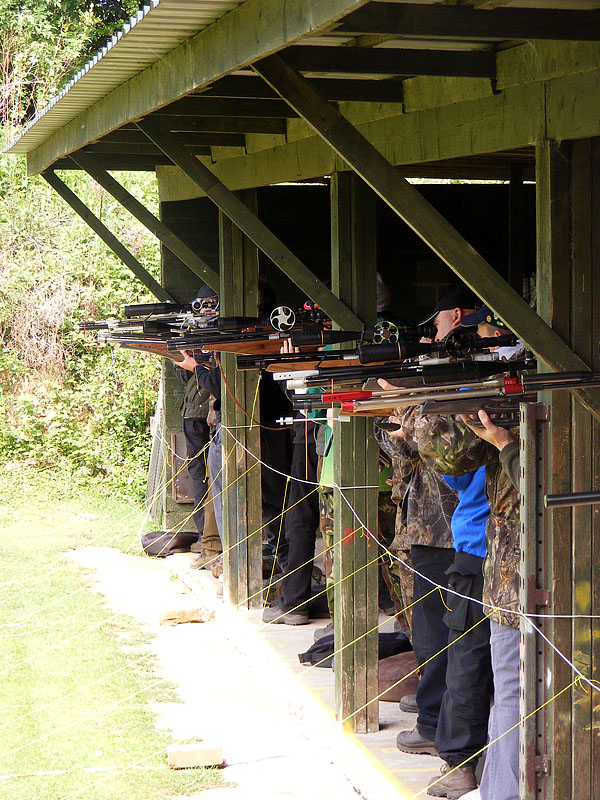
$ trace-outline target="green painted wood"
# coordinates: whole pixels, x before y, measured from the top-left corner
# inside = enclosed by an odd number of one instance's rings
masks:
[[[80,199],[51,169],[43,173],[43,177],[53,188],[89,226],[133,273],[160,301],[164,301],[173,299],[165,289],[143,266],[135,257],[109,230],[91,211]]]
[[[186,40],[165,57],[114,90],[52,135],[27,158],[30,174],[38,174],[64,154],[73,152],[124,124],[140,118],[255,60],[278,50],[309,33],[313,34],[326,27],[349,11],[360,8],[367,0],[276,0],[247,0],[196,35]]]
[[[324,78],[315,78],[308,81],[320,91],[330,100],[340,100],[360,102],[402,102],[403,96],[402,82],[394,79],[390,80],[354,80],[350,82],[344,79]],[[211,87],[201,91],[200,97],[240,97],[273,98],[279,97],[276,92],[261,79],[255,76],[245,75],[232,75],[224,78]]]
[[[171,230],[150,212],[130,193],[104,170],[99,169],[94,165],[93,160],[81,154],[76,154],[71,157],[107,191],[147,228],[187,266],[193,273],[199,277],[215,290],[219,289],[219,275]]]
[[[590,225],[590,256],[592,279],[592,311],[590,327],[591,357],[591,365],[593,370],[600,370],[600,354],[597,344],[600,340],[600,277],[596,268],[600,258],[600,188],[598,178],[600,167],[600,139],[596,136],[591,143],[589,170],[592,177],[592,202],[589,213]],[[600,506],[592,506],[591,546],[588,546],[587,555],[591,569],[590,614],[600,615],[600,577],[598,565],[600,564]],[[588,693],[586,699],[591,707],[591,729],[589,733],[591,740],[591,784],[590,797],[600,796],[600,738],[598,734],[600,727],[600,709],[597,703],[592,701],[593,696]],[[591,651],[592,661],[589,675],[597,685],[600,681],[600,624],[597,618],[591,625]],[[600,485],[600,426],[594,423],[592,429],[593,442],[592,457],[590,473],[591,487],[597,489]],[[585,541],[581,549],[582,559],[586,559]]]
[[[334,320],[346,329],[353,330],[361,324],[359,319],[265,226],[260,219],[201,162],[187,153],[184,148],[176,144],[164,129],[146,121],[138,123],[141,130],[195,182],[201,187],[203,191],[272,261]]]
[[[365,181],[428,245],[449,267],[525,341],[534,353],[554,370],[584,370],[588,367],[569,347],[564,340],[547,325],[465,239],[392,166],[337,110],[308,85],[305,79],[276,54],[253,66],[267,80]],[[600,395],[596,392],[575,390],[573,392],[587,409],[600,418]]]
[[[374,700],[378,690],[377,665],[377,632],[366,634],[377,626],[378,608],[378,549],[374,542],[363,533],[361,523],[371,530],[377,531],[377,489],[344,489],[344,495],[361,522],[337,491],[334,495],[335,544],[334,549],[335,611],[334,615],[336,648],[345,648],[335,657],[336,712],[339,720],[346,720],[347,728],[358,732],[378,730],[378,702]],[[375,275],[376,253],[375,197],[358,177],[350,173],[333,174],[331,187],[332,209],[332,287],[367,323],[375,318]],[[338,486],[378,486],[376,447],[370,420],[363,418],[334,423],[334,470]]]
[[[528,40],[542,39],[557,40],[587,40],[596,41],[600,39],[600,12],[596,10],[579,10],[510,8],[498,8],[491,10],[480,10],[465,6],[416,3],[379,2],[354,12],[342,21],[336,30],[351,35],[374,34],[433,37],[445,39],[470,39],[496,41],[505,39]]]
[[[290,47],[285,54],[286,61],[300,71],[314,73],[381,74],[403,76],[426,75],[467,77],[480,78],[495,78],[496,74],[494,53],[487,51],[464,52],[424,49],[405,49],[342,48],[335,46],[322,46],[316,47],[307,45]],[[367,11],[372,14],[373,5]]]
[[[246,427],[250,422],[242,410],[251,413],[258,386],[258,374],[250,371],[236,372],[236,354],[223,353],[221,357],[223,377],[222,382],[222,425],[230,428],[239,445],[226,432],[222,431],[223,463],[223,511],[225,552],[224,563],[224,578],[230,602],[240,606],[259,607],[262,603],[262,511],[261,474],[255,458],[248,454],[245,447],[260,459],[260,430],[258,426],[250,430]],[[257,316],[257,303],[258,258],[256,249],[222,212],[219,216],[221,259],[221,313],[225,316]],[[244,200],[256,208],[255,192],[244,194]],[[253,417],[260,422],[259,406],[257,402]],[[232,291],[230,287],[240,287],[240,291]]]
[[[538,217],[537,222],[537,287],[539,313],[564,339],[569,340],[571,320],[570,303],[570,228],[569,213],[570,199],[569,165],[570,153],[567,145],[559,146],[551,142],[543,142],[536,148],[537,168],[536,188]],[[549,800],[571,797],[572,753],[571,727],[572,721],[572,692],[567,692],[548,706],[548,730],[545,750],[551,760],[551,774],[541,782]],[[549,613],[568,615],[572,613],[571,565],[572,561],[571,509],[555,509],[548,518],[548,545],[549,553],[548,576],[552,597]],[[552,392],[544,398],[550,409],[549,456],[549,493],[563,493],[571,491],[571,402],[567,392]],[[544,632],[567,657],[571,657],[571,621],[556,619],[543,624]],[[573,681],[570,668],[552,652],[548,654],[548,668],[551,682],[548,690],[550,697]]]
[[[591,368],[597,346],[593,339],[594,294],[591,290],[594,284],[592,252],[593,169],[591,140],[572,142],[571,211],[572,249],[571,288],[572,297],[571,318],[572,345]],[[591,614],[594,566],[590,556],[592,533],[593,506],[573,508],[572,594],[574,614]],[[591,788],[592,752],[591,740],[592,702],[575,702],[573,706],[573,726],[572,737],[573,759],[578,768],[573,770],[572,797],[593,796]],[[589,490],[593,482],[594,437],[594,421],[590,414],[575,403],[572,410],[572,491]],[[573,622],[573,663],[586,675],[591,675],[592,655],[592,626],[590,620],[576,618]],[[575,697],[582,694],[577,690]]]

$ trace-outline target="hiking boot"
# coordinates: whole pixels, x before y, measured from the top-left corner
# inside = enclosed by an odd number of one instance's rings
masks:
[[[418,713],[419,709],[416,701],[416,697],[415,693],[410,695],[407,695],[402,698],[399,703],[399,706],[402,711],[409,713]]]
[[[415,728],[409,731],[402,731],[398,734],[396,742],[398,749],[404,752],[417,754],[437,756],[438,754],[434,742],[421,735],[416,726]]]
[[[264,609],[262,618],[263,622],[268,623],[294,625],[301,625],[308,624],[309,620],[308,612],[297,609],[298,610],[283,611],[278,603],[274,603]]]
[[[199,540],[191,544],[190,551],[190,552],[198,554],[203,552],[202,546],[202,542],[203,541]]]
[[[427,791],[428,795],[436,797],[444,797],[450,800],[455,800],[461,797],[467,793],[477,789],[477,781],[475,776],[473,767],[469,765],[458,767],[454,769],[448,764],[444,764],[441,769],[442,778],[436,778],[429,782]]]
[[[314,633],[313,641],[316,642],[325,636],[329,635],[334,633],[334,624],[332,620],[329,624],[322,628],[317,628]]]
[[[216,554],[210,554],[204,551],[201,551],[191,559],[189,563],[190,569],[197,570],[206,568],[209,569],[216,560]]]

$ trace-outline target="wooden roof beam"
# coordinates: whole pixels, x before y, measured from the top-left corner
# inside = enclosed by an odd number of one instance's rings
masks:
[[[228,189],[202,162],[192,156],[169,135],[168,129],[162,128],[153,121],[146,120],[138,124],[152,142],[162,150],[191,180],[195,182],[225,215],[283,272],[328,314],[337,323],[344,329],[354,330],[362,328],[362,323],[350,309],[326,287],[298,257],[294,255],[240,199],[236,194]]]
[[[168,128],[171,133],[182,133],[186,132],[199,133],[215,132],[253,134],[285,134],[287,130],[287,120],[279,118],[232,117],[207,117],[173,116],[159,112],[152,114],[149,118]]]
[[[495,52],[489,51],[470,51],[464,52],[444,50],[342,47],[330,46],[294,46],[285,50],[285,60],[292,66],[301,72],[364,74],[378,74],[410,76],[439,76],[485,78],[496,78]]]
[[[179,132],[174,134],[180,143],[187,147],[211,146],[232,146],[241,147],[245,146],[245,135],[237,133],[193,133]],[[136,143],[143,144],[147,144],[147,138],[142,132],[137,129],[133,130],[127,130],[119,129],[119,130],[105,136],[98,141],[102,143],[124,143],[131,144]]]
[[[346,16],[334,30],[346,35],[381,34],[420,38],[465,39],[497,41],[502,40],[561,40],[600,41],[600,10],[581,11],[577,10],[526,8],[502,8],[478,9],[467,6],[393,2],[375,2]]]
[[[420,193],[385,158],[338,110],[323,98],[280,55],[274,55],[254,65],[256,70],[300,115],[332,148],[381,198],[487,305],[554,371],[590,371],[587,366],[552,328],[539,317],[517,293]],[[600,420],[600,406],[593,392],[573,389],[574,394],[596,418]]]
[[[172,166],[172,161],[162,154],[156,155],[106,154],[97,154],[91,155],[96,165],[106,170],[123,171],[142,171],[151,172],[155,170],[156,166]],[[68,156],[55,161],[51,169],[62,170],[68,170],[79,169],[79,166]]]
[[[364,80],[356,79],[314,78],[309,80],[310,84],[319,91],[329,100],[336,101],[367,102],[403,102],[403,86],[400,80],[390,79]],[[198,94],[199,97],[250,97],[262,99],[269,99],[278,98],[276,92],[261,78],[257,76],[233,75],[222,79]]]
[[[304,0],[247,0],[191,38],[187,39],[149,67],[116,88],[51,135],[27,155],[28,174],[38,174],[58,159],[117,128],[146,116],[155,110],[263,57],[279,50],[309,34],[324,30],[348,13],[365,5],[368,0],[331,0],[308,3]]]
[[[216,98],[197,96],[189,96],[160,109],[160,113],[164,115],[178,116],[219,117],[284,118],[292,118],[298,115],[284,102],[280,99],[228,98]]]

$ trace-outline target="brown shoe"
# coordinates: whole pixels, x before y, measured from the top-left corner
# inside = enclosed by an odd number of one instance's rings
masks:
[[[400,710],[409,713],[418,713],[419,709],[416,700],[416,694],[410,694],[402,697],[399,703]]]
[[[194,570],[209,568],[216,559],[216,555],[210,554],[203,551],[194,556],[189,563],[190,568]]]
[[[435,747],[435,742],[421,735],[416,726],[414,729],[407,731],[402,731],[398,734],[396,742],[398,749],[404,752],[416,754],[430,755],[437,756],[438,752]]]
[[[444,797],[450,800],[454,800],[477,788],[477,781],[475,776],[473,767],[469,765],[458,767],[453,769],[449,764],[444,764],[441,769],[442,778],[436,778],[429,782],[427,791],[428,795],[436,797]]]

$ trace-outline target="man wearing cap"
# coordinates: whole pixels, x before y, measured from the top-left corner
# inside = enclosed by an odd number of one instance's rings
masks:
[[[446,725],[449,732],[456,728],[456,710],[453,704],[453,688],[459,673],[450,678],[453,664],[466,668],[468,651],[477,663],[467,665],[471,686],[470,701],[473,709],[476,701],[482,719],[489,706],[489,696],[483,697],[482,679],[476,669],[484,667],[484,659],[477,659],[478,649],[483,647],[483,631],[490,624],[491,663],[493,672],[494,705],[489,718],[488,739],[492,743],[487,753],[480,791],[482,800],[518,800],[519,643],[518,616],[507,612],[518,610],[519,567],[519,495],[498,457],[498,448],[514,440],[514,436],[489,422],[487,428],[470,430],[449,417],[420,417],[415,435],[421,456],[437,471],[459,477],[475,467],[485,468],[486,493],[490,506],[490,514],[486,522],[487,555],[483,568],[483,581],[477,579],[477,594],[462,587],[461,594],[483,600],[483,609],[472,600],[466,610],[465,630],[473,629],[457,640],[451,623],[448,680],[449,687],[442,706],[436,743],[451,768],[464,763],[467,753],[456,746],[460,739],[449,736],[444,752],[442,742]],[[479,334],[486,337],[501,336],[507,328],[486,306],[462,319],[463,326],[477,325]],[[465,775],[475,760],[446,775],[429,787],[428,793],[435,796],[460,797],[454,791],[457,783],[466,782]],[[520,343],[514,348],[498,348],[497,353],[502,359],[518,358],[524,348]],[[465,602],[450,595],[447,600],[454,613]],[[435,439],[443,438],[444,448],[436,448]],[[452,713],[446,715],[445,702]],[[490,620],[482,621],[484,613]],[[484,745],[479,744],[473,754]]]
[[[448,629],[443,619],[446,609],[440,592],[432,593],[432,584],[446,586],[447,572],[454,562],[455,554],[448,516],[444,524],[430,525],[424,510],[436,508],[441,518],[442,505],[430,503],[434,496],[432,490],[439,497],[449,494],[449,487],[438,477],[419,456],[418,449],[410,433],[417,408],[405,410],[402,416],[402,429],[396,433],[388,433],[390,445],[395,441],[412,447],[420,466],[415,472],[408,495],[408,509],[421,506],[420,519],[415,518],[408,529],[418,534],[411,537],[411,560],[416,573],[414,577],[413,645],[417,661],[421,667],[421,677],[416,698],[406,698],[404,702],[407,708],[409,699],[415,701],[418,713],[415,729],[399,732],[396,745],[402,752],[437,755],[436,738],[440,708],[446,688]],[[433,324],[436,328],[436,341],[445,338],[451,330],[459,327],[464,316],[475,311],[480,302],[472,292],[463,285],[458,285],[443,296],[432,313],[422,324]]]

